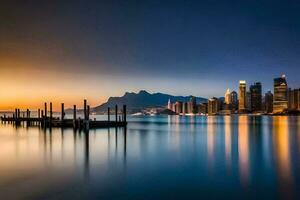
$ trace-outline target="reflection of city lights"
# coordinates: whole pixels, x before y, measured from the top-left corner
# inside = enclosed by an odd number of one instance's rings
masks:
[[[214,130],[215,132],[214,127],[215,126],[214,123],[215,117],[213,116],[208,116],[207,121],[207,146],[208,154],[209,164],[212,164],[214,157],[213,159],[214,149],[214,133],[215,135]]]
[[[231,163],[231,118],[230,116],[226,116],[224,117],[225,131],[225,149],[226,161],[228,165]]]
[[[241,181],[245,184],[246,184],[248,180],[249,174],[249,140],[248,125],[247,120],[248,120],[247,116],[239,116],[238,135],[238,146],[239,158],[239,162]]]
[[[290,160],[289,143],[289,139],[288,120],[286,116],[277,116],[279,117],[274,117],[274,130],[275,134],[274,147],[275,153],[277,154],[279,175],[282,180],[286,181],[290,181],[291,177]]]

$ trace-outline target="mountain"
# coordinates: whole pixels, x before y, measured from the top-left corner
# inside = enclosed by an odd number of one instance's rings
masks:
[[[163,107],[167,105],[169,98],[172,102],[179,101],[186,102],[190,100],[191,96],[175,96],[167,94],[159,93],[155,93],[151,94],[144,90],[141,90],[141,91],[137,93],[131,92],[132,93],[127,92],[121,97],[110,97],[107,102],[92,109],[93,112],[101,113],[107,111],[107,107],[111,107],[113,110],[116,103],[120,109],[122,105],[125,104],[127,105],[127,109],[129,113],[134,112],[138,112],[144,109],[149,108]],[[197,104],[198,103],[208,102],[207,101],[207,99],[200,97],[196,97]]]

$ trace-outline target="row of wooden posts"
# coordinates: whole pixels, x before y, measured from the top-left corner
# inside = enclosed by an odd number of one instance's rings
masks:
[[[126,105],[123,105],[122,114],[118,116],[118,105],[115,105],[115,121],[111,121],[110,116],[110,107],[108,107],[107,112],[107,117],[108,115],[107,121],[102,121],[90,120],[90,107],[87,103],[87,100],[84,100],[84,104],[83,111],[84,114],[83,119],[77,118],[77,114],[76,105],[73,105],[73,119],[65,119],[65,114],[64,103],[61,104],[61,118],[53,118],[52,101],[50,104],[49,116],[48,117],[47,103],[44,103],[44,110],[38,109],[37,114],[37,119],[30,116],[31,112],[28,108],[26,111],[26,117],[24,111],[22,118],[20,109],[15,109],[15,113],[14,113],[12,118],[8,118],[4,115],[2,121],[14,122],[18,125],[23,121],[27,121],[27,124],[30,125],[34,123],[38,123],[45,127],[50,126],[62,126],[60,127],[69,126],[72,122],[74,128],[79,127],[82,125],[86,128],[89,128],[89,124],[95,127],[99,126],[103,126],[107,127],[112,126],[123,126],[127,124],[126,113]]]

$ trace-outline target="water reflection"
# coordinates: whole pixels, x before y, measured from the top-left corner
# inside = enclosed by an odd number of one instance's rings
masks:
[[[230,169],[231,165],[231,145],[232,147],[231,140],[232,139],[231,132],[231,117],[229,116],[225,116],[224,119],[224,124],[225,140],[225,151],[226,161],[228,169]]]
[[[214,143],[215,125],[215,123],[214,125],[216,119],[215,116],[208,116],[207,121],[207,143],[208,161],[208,168],[211,169],[212,169],[214,162],[214,147],[215,149]]]
[[[156,118],[140,118],[129,124],[128,129],[117,128],[92,130],[88,132],[70,129],[41,129],[37,127],[16,127],[6,124],[0,124],[0,161],[0,188],[9,188],[0,191],[0,195],[4,199],[19,199],[25,197],[39,199],[41,193],[53,194],[60,193],[61,198],[70,198],[82,191],[86,194],[106,199],[125,199],[127,194],[134,199],[140,199],[148,195],[154,199],[164,199],[161,194],[167,194],[170,190],[179,197],[185,196],[186,192],[195,196],[213,196],[219,194],[224,194],[224,198],[236,197],[243,198],[245,193],[252,197],[261,194],[265,197],[274,198],[279,192],[282,198],[297,197],[297,186],[300,182],[299,147],[300,118],[257,116],[211,116],[207,117],[193,116],[171,116]],[[33,188],[28,192],[28,187]]]
[[[276,116],[278,117],[274,117],[274,124],[273,122],[274,130],[274,148],[275,154],[277,158],[277,165],[279,182],[279,186],[281,193],[282,196],[286,198],[291,198],[293,197],[292,186],[292,177],[291,164],[290,149],[290,145],[289,122],[287,117],[285,116]]]
[[[249,142],[248,123],[248,116],[239,116],[238,125],[238,146],[239,164],[239,168],[241,181],[243,185],[246,185],[248,183],[249,173],[249,166],[250,168],[249,161]]]

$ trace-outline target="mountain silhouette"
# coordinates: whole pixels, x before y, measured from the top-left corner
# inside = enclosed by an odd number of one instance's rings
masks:
[[[144,90],[141,90],[141,91],[137,93],[131,92],[127,92],[121,97],[110,97],[107,102],[103,104],[93,108],[92,111],[97,113],[106,112],[108,107],[111,107],[111,109],[114,109],[115,105],[118,105],[120,109],[122,105],[125,104],[127,105],[127,110],[129,113],[132,112],[138,112],[142,110],[147,108],[164,107],[167,105],[169,98],[172,102],[179,101],[186,102],[190,100],[191,96],[175,96],[167,94],[159,93],[155,93],[151,94]],[[200,97],[196,97],[197,104],[198,103],[208,102],[207,101],[207,99]]]

